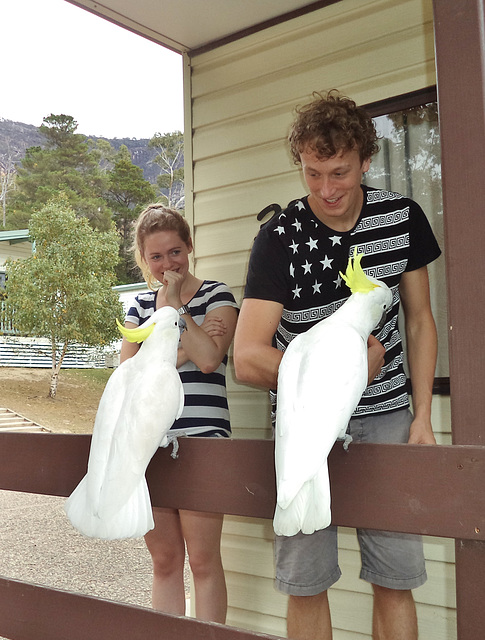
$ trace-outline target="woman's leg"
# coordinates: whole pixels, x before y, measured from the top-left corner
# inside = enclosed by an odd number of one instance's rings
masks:
[[[196,611],[196,618],[203,620],[225,623],[227,610],[227,597],[226,586],[220,551],[220,542],[223,520],[223,515],[180,510],[180,517],[183,534],[186,542],[189,560],[194,580]]]
[[[145,540],[153,562],[153,575],[152,604],[153,608],[168,613],[180,615],[185,615],[184,565],[185,557],[185,545],[178,511],[173,509],[156,509],[153,512],[156,527],[145,535]]]

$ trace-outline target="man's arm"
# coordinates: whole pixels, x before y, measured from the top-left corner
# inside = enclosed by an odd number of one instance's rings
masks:
[[[435,372],[437,352],[437,335],[435,323],[432,314],[430,302],[428,272],[426,266],[419,269],[404,273],[401,279],[400,292],[406,324],[407,354],[412,386],[414,420],[411,426],[409,443],[418,444],[436,444],[432,431],[431,420],[431,412],[432,390]]]
[[[281,317],[283,305],[277,302],[248,298],[243,301],[237,324],[234,341],[234,360],[236,376],[240,381],[249,384],[275,389],[277,385],[278,368],[283,354],[271,345]]]
[[[237,379],[242,382],[259,386],[270,389],[277,389],[278,370],[283,353],[272,346],[272,341],[280,320],[283,308],[282,304],[275,302],[248,298],[243,301],[236,329],[234,344],[234,361]],[[385,349],[376,338],[369,336],[368,348],[369,384],[379,372],[384,362]]]

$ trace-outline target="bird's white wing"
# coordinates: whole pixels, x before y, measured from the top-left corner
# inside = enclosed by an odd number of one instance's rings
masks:
[[[127,360],[118,367],[111,375],[102,394],[95,419],[88,463],[89,480],[86,486],[89,501],[95,503],[100,491],[106,471],[109,455],[117,425],[123,410],[123,403],[126,391],[134,369],[132,360]]]
[[[177,323],[169,307],[158,311],[160,321],[167,317],[163,330],[168,329],[168,333],[149,336],[140,350],[131,358],[120,365],[108,382],[99,405],[92,438],[87,474],[65,503],[65,510],[72,524],[85,535],[108,539],[138,537],[143,535],[154,526],[149,494],[145,478],[145,470],[151,458],[175,420],[181,414],[184,403],[184,394],[180,377],[175,367],[178,336]]]
[[[157,367],[156,373],[149,379],[139,371],[134,377],[124,401],[124,407],[119,417],[106,466],[106,471],[99,498],[98,508],[100,515],[107,516],[116,513],[120,506],[127,502],[145,473],[148,464],[164,437],[183,408],[184,396],[179,374],[173,365],[161,362]]]
[[[357,332],[350,327],[332,326],[315,332],[309,331],[292,341],[284,355],[279,371],[275,444],[275,459],[277,479],[277,493],[278,505],[284,509],[288,506],[306,482],[314,477],[326,462],[327,457],[336,439],[345,429],[367,383],[367,347]]]
[[[117,428],[124,406],[126,392],[136,368],[133,364],[134,357],[122,363],[112,374],[105,388],[99,404],[92,436],[87,473],[69,497],[64,506],[67,515],[74,527],[87,536],[109,539],[129,537],[137,537],[154,527],[149,496],[142,493],[139,500],[129,507],[130,516],[120,513],[119,517],[103,521],[98,514],[99,498],[105,479]],[[133,522],[139,523],[133,527]]]

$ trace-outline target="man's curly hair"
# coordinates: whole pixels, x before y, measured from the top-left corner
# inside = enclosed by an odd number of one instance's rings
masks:
[[[354,101],[335,90],[323,93],[314,92],[312,102],[296,109],[296,117],[291,127],[288,139],[292,156],[295,164],[301,164],[300,155],[305,149],[309,149],[316,153],[319,158],[326,159],[334,156],[341,151],[347,152],[355,148],[359,153],[361,162],[372,157],[380,149],[377,143],[378,137],[372,118],[363,108],[357,106]]]

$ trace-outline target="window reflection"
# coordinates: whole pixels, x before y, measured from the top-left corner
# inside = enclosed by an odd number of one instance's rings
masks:
[[[372,160],[371,168],[364,177],[364,184],[400,193],[417,201],[426,214],[442,250],[444,252],[443,207],[441,183],[441,151],[437,102],[432,102],[374,118],[377,130],[380,136],[380,151]],[[443,255],[428,267],[430,276],[432,308],[438,330],[438,358],[436,372],[436,377],[446,379],[449,375],[448,352],[448,328],[446,308],[446,293],[445,260]]]

